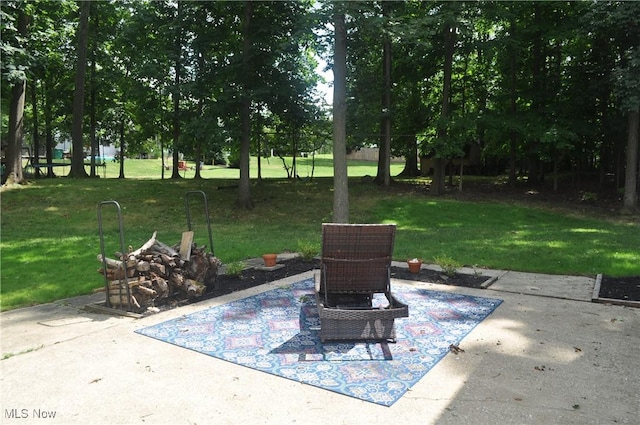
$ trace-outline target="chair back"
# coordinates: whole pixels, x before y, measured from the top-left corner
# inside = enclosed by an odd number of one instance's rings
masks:
[[[324,279],[322,283],[323,289],[328,293],[350,293],[361,294],[389,292],[389,270],[392,258],[396,228],[395,224],[346,224],[324,223],[322,229],[322,263]]]

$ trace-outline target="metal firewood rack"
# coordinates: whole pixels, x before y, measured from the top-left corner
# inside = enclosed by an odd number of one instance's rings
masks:
[[[202,196],[203,200],[204,210],[208,232],[209,242],[209,247],[211,255],[215,255],[214,250],[212,231],[211,226],[209,214],[207,197],[204,191],[198,190],[190,191],[185,194],[185,207],[187,222],[188,230],[191,231],[192,230],[192,226],[190,209],[189,198],[199,194]]]
[[[107,263],[107,258],[105,250],[102,213],[103,206],[111,205],[115,206],[117,213],[119,228],[120,249],[123,254],[126,252],[124,237],[124,233],[122,211],[120,204],[114,200],[102,201],[98,204],[98,219],[100,242],[102,265],[103,263],[103,272],[105,283],[105,289],[106,297],[105,306],[112,309],[111,300],[111,288],[107,273],[108,268]],[[122,267],[124,276],[120,281],[117,294],[121,302],[118,304],[122,307],[127,306],[126,311],[133,311],[131,303],[131,293],[129,285],[127,283],[127,277],[128,273],[126,260],[123,256],[122,261]],[[124,300],[127,302],[122,302]]]
[[[119,281],[117,292],[113,293],[107,274],[107,258],[105,250],[105,240],[103,228],[103,219],[102,212],[104,207],[113,205],[116,209],[118,222],[118,229],[121,253],[125,254],[127,251],[125,243],[122,209],[119,203],[114,200],[101,201],[98,205],[97,215],[99,230],[101,259],[102,259],[106,298],[105,299],[105,307],[112,310],[125,312],[129,313],[134,311],[131,301],[131,290],[128,284],[128,274],[126,257],[123,254],[122,263],[122,268],[124,275]],[[198,190],[190,191],[185,194],[185,210],[188,230],[192,231],[191,205],[189,199],[198,195],[202,196],[208,232],[209,244],[209,248],[212,255],[214,255],[213,238],[209,213],[207,196],[204,191]],[[110,300],[113,295],[120,297],[119,308],[115,308],[112,304]]]

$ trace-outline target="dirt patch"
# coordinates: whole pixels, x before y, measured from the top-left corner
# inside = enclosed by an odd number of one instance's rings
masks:
[[[622,277],[614,277],[603,275],[600,286],[599,297],[604,298],[626,301],[640,301],[640,276]]]
[[[392,278],[425,282],[473,288],[481,288],[484,283],[489,279],[485,276],[456,273],[450,276],[448,276],[440,272],[428,269],[421,269],[419,273],[410,273],[407,268],[393,267],[392,266],[391,273]]]

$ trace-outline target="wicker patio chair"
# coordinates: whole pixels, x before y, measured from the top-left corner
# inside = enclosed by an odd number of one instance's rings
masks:
[[[320,270],[316,274],[316,298],[321,325],[320,334],[322,341],[333,340],[396,340],[394,318],[408,317],[408,306],[399,301],[392,295],[390,285],[390,271],[396,226],[392,225],[374,224],[333,224],[325,223],[322,228],[322,249]],[[386,298],[386,305],[372,305],[375,293],[383,294]]]

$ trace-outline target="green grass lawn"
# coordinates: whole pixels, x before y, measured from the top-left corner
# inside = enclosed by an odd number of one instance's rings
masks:
[[[97,206],[101,201],[116,200],[122,207],[125,243],[136,249],[157,230],[159,240],[169,244],[179,243],[182,231],[187,230],[184,196],[188,191],[201,190],[207,194],[213,233],[215,254],[226,264],[270,252],[298,251],[302,245],[320,246],[321,223],[331,221],[333,196],[331,177],[287,181],[280,177],[285,173],[272,157],[271,168],[263,166],[264,181],[254,180],[251,188],[255,209],[249,211],[237,209],[234,204],[237,194],[237,178],[225,174],[238,172],[219,168],[202,171],[214,174],[204,179],[160,180],[152,175],[157,167],[153,160],[126,160],[126,180],[107,178],[79,180],[64,178],[36,180],[21,187],[2,191],[1,232],[1,309],[5,310],[87,293],[104,285],[96,257],[100,252]],[[479,267],[557,274],[594,275],[598,273],[613,275],[640,275],[640,226],[542,209],[497,202],[466,202],[429,196],[419,191],[406,190],[409,183],[401,183],[390,188],[381,188],[357,176],[376,175],[376,164],[357,164],[350,183],[350,222],[392,222],[398,225],[394,256],[398,261],[418,257],[432,263],[434,257],[445,255],[462,264]],[[102,212],[107,256],[119,250],[117,210],[111,205],[104,205]],[[191,204],[192,220],[198,245],[209,244],[203,206],[200,198],[193,198]],[[315,176],[331,174],[330,160],[317,166]],[[394,173],[400,171],[402,165],[394,165]]]
[[[299,178],[318,177],[333,177],[333,168],[332,156],[327,154],[321,154],[314,157],[296,158],[298,174]],[[162,179],[162,159],[125,159],[124,173],[126,178],[139,179]],[[275,157],[261,158],[260,163],[261,178],[287,178],[287,173],[280,158]],[[203,165],[201,169],[201,177],[207,179],[239,179],[239,170],[218,165]],[[354,177],[361,177],[367,175],[375,176],[377,172],[376,164],[368,161],[349,160],[349,176]],[[105,160],[105,167],[97,167],[97,174],[103,178],[118,178],[120,164],[111,160]],[[195,161],[186,161],[188,169],[184,171],[180,171],[180,175],[188,179],[193,178],[195,174]],[[250,164],[250,178],[258,178],[258,157],[251,157]],[[391,175],[398,175],[404,167],[403,163],[394,162],[391,166]],[[171,159],[165,159],[165,178],[170,178],[172,173],[171,164]],[[56,167],[55,172],[59,175],[67,175],[70,167]],[[290,167],[293,159],[287,156],[286,163]],[[60,163],[68,163],[70,160],[55,160]],[[87,172],[91,169],[86,166]]]

